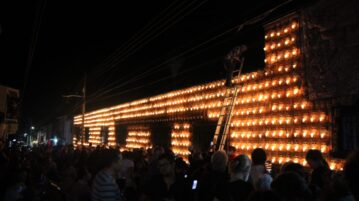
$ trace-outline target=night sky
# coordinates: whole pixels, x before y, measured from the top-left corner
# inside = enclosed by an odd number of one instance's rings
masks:
[[[10,1],[1,4],[2,10],[0,44],[0,84],[19,89],[23,99],[20,114],[22,128],[30,124],[43,125],[62,115],[73,115],[80,112],[79,99],[65,99],[61,95],[72,94],[81,94],[81,87],[85,73],[87,73],[88,110],[92,110],[170,91],[202,83],[224,78],[223,57],[230,49],[242,43],[249,46],[244,67],[245,73],[264,68],[263,35],[263,24],[303,4],[298,1],[293,1],[257,23],[244,27],[239,33],[235,27],[285,1],[281,0],[251,1],[217,1],[213,0],[203,1],[118,1],[122,3],[113,4],[103,1],[43,1],[28,1],[20,2]],[[32,64],[28,65],[29,51],[33,53]],[[36,46],[32,46],[35,32],[38,36]],[[219,37],[207,43],[203,43],[216,36]],[[133,39],[138,40],[124,48]],[[107,89],[111,90],[104,94]]]

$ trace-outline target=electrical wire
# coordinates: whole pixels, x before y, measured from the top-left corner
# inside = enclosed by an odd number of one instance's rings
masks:
[[[258,16],[250,19],[223,32],[213,37],[208,40],[201,43],[165,61],[158,65],[154,68],[150,69],[147,71],[138,76],[136,76],[137,78],[142,77],[156,70],[161,70],[165,68],[166,67],[160,67],[165,64],[170,63],[169,62],[187,54],[213,41],[237,29],[237,31],[238,31],[242,30],[244,26],[251,25],[256,23],[262,20],[274,11],[283,6],[293,1],[294,0],[289,0],[273,8]],[[102,95],[105,95],[101,92],[101,96],[93,96],[89,102],[92,102],[96,100],[101,100],[106,99],[126,93],[142,88],[146,86],[151,85],[170,78],[173,76],[168,76],[159,80],[153,81],[155,82],[146,83],[146,85],[142,85],[131,89],[126,90],[116,94],[113,94],[109,96],[103,97],[99,99]],[[110,90],[115,90],[119,87],[115,87]],[[180,74],[185,73],[184,71]],[[107,93],[109,92],[111,91],[107,91]],[[120,85],[123,86],[125,85]]]
[[[161,26],[157,28],[157,30],[161,29],[162,30],[153,36],[149,35],[148,35],[134,44],[125,52],[121,55],[119,55],[118,59],[113,62],[110,67],[107,71],[103,72],[106,73],[110,71],[114,68],[120,63],[126,59],[138,50],[150,42],[155,38],[156,38],[161,34],[166,31],[170,28],[175,24],[184,18],[202,5],[208,1],[206,0],[205,0],[190,10],[185,13],[179,18],[167,25],[166,24],[176,17],[181,14],[181,11],[175,15],[165,21]],[[192,5],[196,3],[196,1],[191,1],[193,2],[189,4],[183,9],[186,9],[192,6]],[[151,38],[149,39],[146,38]],[[148,41],[143,41],[146,40]]]
[[[162,29],[163,30],[150,38],[150,39],[143,43],[142,44],[141,46],[131,52],[128,52],[122,59],[111,66],[110,65],[110,69],[107,72],[114,68],[118,64],[123,61],[127,58],[134,53],[143,46],[152,40],[157,37],[168,29],[182,19],[192,12],[197,9],[205,3],[206,3],[207,0],[206,1],[202,1],[199,5],[196,6],[186,13],[176,20],[166,27]],[[116,85],[122,81],[122,79],[119,79],[119,81],[109,84],[106,86],[95,92],[93,93],[96,93],[105,89]],[[186,7],[186,8],[189,6],[193,5],[191,4]],[[171,17],[170,21],[172,19]],[[150,71],[152,71],[151,68]],[[141,42],[143,41],[138,41]],[[138,44],[137,42],[136,44]]]
[[[90,99],[92,100],[88,100],[88,102],[92,102],[100,100],[104,100],[109,98],[127,93],[141,88],[155,84],[169,79],[174,77],[171,75],[156,80],[155,81],[144,84],[133,88],[122,91],[118,93],[103,97],[94,97]],[[218,61],[222,58],[221,57],[217,57],[208,61],[208,62],[197,65],[192,68],[185,70],[177,74],[178,75],[182,75],[190,72],[205,66],[211,63],[213,63]]]
[[[32,37],[30,45],[28,54],[26,67],[24,81],[21,99],[20,100],[20,107],[22,107],[22,105],[26,92],[29,76],[33,61],[35,52],[36,50],[36,46],[38,41],[40,28],[41,28],[42,20],[44,14],[46,9],[47,0],[43,0],[40,4],[36,13],[36,15],[33,28]]]
[[[133,54],[139,49],[145,45],[150,42],[168,29],[175,24],[181,20],[189,14],[193,12],[193,11],[197,9],[205,3],[206,3],[206,1],[202,1],[202,2],[184,14],[179,18],[173,22],[169,25],[168,25],[160,31],[160,32],[153,36],[149,39],[141,44],[141,45],[134,50],[131,51],[132,52],[127,52],[127,54],[123,56],[119,56],[123,58],[119,61],[118,61],[111,66],[107,72],[111,71],[113,69],[121,62],[122,62],[131,55]],[[109,84],[106,86],[102,88],[102,90],[116,85],[122,81],[122,79],[119,79],[117,82]],[[135,44],[137,45],[137,44],[142,42],[142,40]],[[192,5],[193,4],[191,4],[186,7],[186,8]],[[175,16],[172,17],[176,17],[176,14]],[[171,20],[172,18],[168,19]],[[178,14],[180,14],[179,12]],[[166,22],[168,22],[167,20]],[[160,26],[159,28],[161,28]]]
[[[169,10],[180,0],[176,0],[178,1],[175,1],[166,8],[159,14],[156,16],[139,31],[135,34],[128,40],[119,48],[116,49],[110,56],[110,57],[101,64],[100,65],[95,72],[96,75],[103,72],[104,70],[105,69],[100,67],[105,67],[112,63],[113,61],[117,59],[119,54],[124,52],[132,43],[142,37],[147,35],[149,31],[150,31],[154,28],[153,27],[160,23],[162,23],[163,19],[164,19],[170,15],[184,3],[186,1],[180,1],[183,3],[179,4],[170,11]],[[158,18],[162,17],[162,19]],[[168,12],[166,15],[167,10]]]
[[[285,2],[280,4],[260,15],[250,19],[241,24],[234,27],[213,37],[210,39],[192,48],[174,57],[173,57],[158,65],[154,68],[152,68],[145,72],[139,75],[134,78],[135,79],[142,77],[152,72],[158,72],[158,70],[161,70],[167,66],[165,66],[161,68],[159,68],[165,64],[169,63],[169,62],[187,54],[209,43],[218,38],[222,37],[222,36],[231,32],[237,29],[237,32],[243,29],[244,25],[245,26],[251,25],[258,22],[266,17],[274,11],[283,6],[293,1],[294,0],[289,0]],[[124,85],[132,81],[127,81],[116,87],[106,90],[106,93],[119,88]],[[99,90],[104,90],[104,88],[103,88]]]

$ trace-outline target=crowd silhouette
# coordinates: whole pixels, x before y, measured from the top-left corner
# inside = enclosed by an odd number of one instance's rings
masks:
[[[309,150],[305,155],[309,168],[293,162],[288,162],[280,166],[274,165],[268,168],[266,153],[263,149],[258,148],[253,151],[250,157],[235,151],[232,146],[229,152],[219,151],[213,153],[205,151],[192,151],[187,163],[183,158],[177,156],[169,149],[157,146],[147,150],[141,149],[120,152],[120,147],[109,148],[105,146],[90,147],[56,146],[19,147],[15,146],[7,147],[1,140],[0,145],[0,191],[1,199],[5,201],[20,201],[24,200],[37,201],[177,201],[269,201],[273,200],[280,201],[340,201],[359,200],[359,150],[354,150],[347,159],[343,171],[334,171],[330,169],[321,152],[317,150]]]

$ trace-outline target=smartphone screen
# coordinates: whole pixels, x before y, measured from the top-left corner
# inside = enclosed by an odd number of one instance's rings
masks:
[[[192,190],[195,190],[197,187],[197,180],[194,180],[192,184]]]

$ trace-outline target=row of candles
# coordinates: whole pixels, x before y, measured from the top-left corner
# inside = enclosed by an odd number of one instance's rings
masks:
[[[313,112],[315,113],[307,114],[296,115],[286,116],[264,116],[260,118],[236,118],[231,122],[231,126],[234,127],[248,127],[275,126],[288,125],[288,126],[292,125],[299,124],[304,126],[306,124],[323,123],[327,122],[327,116],[323,113]]]
[[[126,139],[126,143],[125,147],[130,150],[138,148],[149,148],[151,143],[150,142],[150,131],[146,130],[132,130],[127,132],[129,133],[128,134]]]
[[[261,105],[250,107],[249,106],[245,107],[236,107],[236,108],[233,113],[233,116],[245,116],[247,117],[251,115],[261,115],[263,118],[263,115],[279,113],[279,112],[283,114],[283,113],[303,111],[311,111],[312,107],[311,103],[305,100],[295,100],[295,103],[292,99],[288,101],[271,102],[271,103],[267,105]],[[216,110],[209,110],[208,113],[208,117],[211,118],[217,118],[220,116],[220,112],[217,108]]]
[[[292,33],[297,31],[299,26],[299,24],[297,21],[293,20],[293,21],[275,28],[277,30],[273,30],[273,27],[265,36],[265,40],[267,41],[272,40],[278,38],[282,38],[288,35],[288,34],[292,34]]]
[[[287,162],[292,162],[300,164],[304,166],[308,166],[307,162],[305,158],[305,153],[299,154],[280,154],[268,152],[267,157],[267,158],[271,163],[276,164],[283,164]],[[335,170],[342,170],[344,165],[344,164],[343,160],[335,159],[328,157],[330,156],[325,156],[326,161],[327,161],[330,168],[330,169]],[[251,151],[245,151],[243,150],[239,152],[245,154],[247,154],[249,157],[251,153]]]
[[[85,121],[86,127],[89,127],[105,125],[105,123],[113,124],[114,119],[117,120],[127,118],[141,117],[150,116],[154,116],[159,114],[174,113],[190,111],[201,110],[210,108],[221,107],[223,103],[222,101],[216,101],[207,103],[203,101],[198,104],[195,104],[191,106],[180,106],[167,108],[167,110],[153,111],[149,111],[131,114],[127,114],[113,118],[109,118],[103,119],[104,118],[95,119],[91,121],[87,120]],[[273,90],[271,91],[254,93],[249,95],[239,96],[235,104],[250,104],[272,100],[277,100],[285,98],[298,97],[303,93],[303,89],[296,87],[286,89],[282,90]],[[80,125],[81,121],[79,120],[75,120],[75,125]]]
[[[178,112],[184,110],[180,110],[176,107],[170,107],[165,110],[156,110],[148,111],[149,109],[160,108],[153,105],[143,106],[139,108],[134,108],[133,111],[148,110],[144,112],[133,113],[131,109],[128,114],[118,115],[114,113],[111,114],[114,116],[102,115],[106,117],[98,118],[93,117],[89,118],[86,118],[86,123],[98,122],[100,118],[103,121],[112,121],[115,119],[129,118],[133,117],[148,116],[163,114],[168,113]],[[260,83],[247,85],[241,88],[241,94],[247,94],[244,92],[259,91],[271,88],[278,86],[290,85],[298,81],[298,75],[292,76],[283,76],[276,79],[266,80]],[[197,95],[192,97],[184,98],[171,102],[170,101],[168,105],[175,105],[174,103],[179,105],[193,101],[207,100],[215,98],[217,99],[224,96],[226,90],[220,90],[213,93],[208,93],[201,95]],[[192,107],[187,107],[187,110],[193,110],[197,108],[205,108],[205,106],[212,107],[221,106],[221,101],[218,101],[217,104],[211,103],[206,103],[209,101],[201,101],[202,103],[200,107],[196,105]],[[82,119],[80,118],[75,118],[75,124],[82,124]],[[241,103],[249,102],[249,96],[244,100],[242,99]],[[285,96],[291,96],[291,91],[287,91]],[[299,89],[293,89],[293,94],[297,93]],[[275,98],[276,95],[271,94],[271,98]],[[167,102],[161,106],[162,107],[167,106]],[[259,99],[260,101],[262,96],[259,93]],[[117,113],[122,113],[121,111]]]
[[[324,154],[328,153],[329,149],[328,145],[324,144],[310,143],[289,143],[285,141],[277,142],[276,141],[270,142],[269,141],[256,143],[251,142],[247,142],[243,141],[245,142],[236,143],[232,143],[232,145],[237,148],[236,149],[240,151],[242,150],[251,151],[257,148],[261,148],[265,149],[268,153],[273,152],[275,154],[296,153],[294,152],[305,153],[311,149],[315,149],[319,150]]]
[[[86,114],[86,122],[92,119],[96,121],[99,119],[103,120],[107,117],[109,122],[110,121],[119,114],[124,113],[131,113],[137,111],[146,110],[154,108],[166,107],[189,102],[210,99],[214,98],[223,97],[225,93],[224,89],[222,92],[208,93],[204,93],[212,89],[222,88],[224,84],[224,81],[217,81],[212,83],[211,83],[197,87],[193,89],[181,90],[184,93],[178,92],[172,96],[163,95],[164,98],[158,99],[154,99],[150,101],[141,101],[136,104],[126,104],[125,103],[126,107],[120,107],[118,106],[99,110]],[[257,89],[267,89],[274,86],[284,84],[290,84],[297,81],[298,76],[291,77],[293,78],[285,77],[279,78],[275,80],[265,80],[256,84],[252,86],[247,86],[241,89],[243,93],[244,92],[253,91],[253,90],[258,91]],[[261,73],[256,72],[241,76],[240,79],[241,82],[248,82],[253,81],[258,78],[263,77],[263,72]],[[283,70],[288,72],[292,69],[297,68],[297,64],[295,63],[290,65],[284,66],[279,66],[277,72],[279,73]],[[74,118],[76,124],[80,124],[83,116],[79,115]],[[175,98],[178,96],[184,95],[186,94],[192,94],[195,96],[189,96],[182,98]],[[168,100],[164,102],[158,101],[164,99],[167,98]],[[232,81],[238,83],[238,80],[235,79]],[[141,102],[142,106],[135,106],[140,104]],[[268,72],[264,72],[265,75]],[[197,94],[201,94],[200,96]]]
[[[311,139],[312,141],[313,138],[318,139],[327,139],[329,136],[328,131],[324,128],[306,128],[302,129],[301,127],[297,128],[290,128],[292,129],[279,128],[271,130],[267,129],[247,130],[233,130],[230,135],[232,139],[237,139],[237,138],[241,140],[246,139],[254,139],[259,141],[265,138],[304,138]]]

